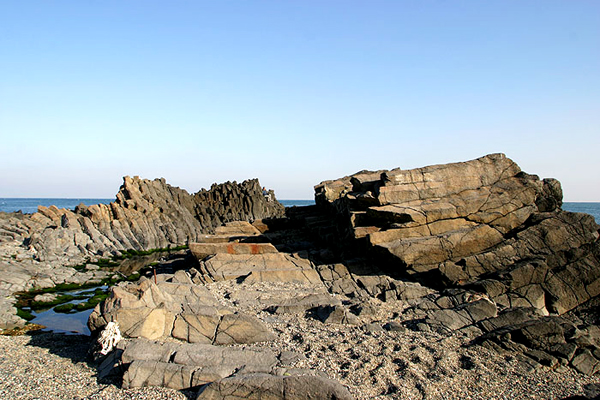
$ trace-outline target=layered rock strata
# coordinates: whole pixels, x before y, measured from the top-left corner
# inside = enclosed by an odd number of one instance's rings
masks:
[[[279,252],[271,243],[260,243],[268,240],[258,229],[247,223],[240,222],[227,224],[216,230],[217,234],[201,237],[199,242],[189,244],[192,253],[198,260],[203,277],[209,281],[216,281],[236,279],[247,282],[258,281],[312,283],[321,283],[320,278],[312,263],[308,259],[307,254]]]
[[[600,368],[600,355],[595,326],[581,320],[569,321],[570,313],[597,299],[600,294],[600,256],[599,227],[591,216],[561,211],[562,191],[558,181],[524,173],[513,161],[499,153],[466,162],[433,166],[404,171],[399,169],[373,172],[365,171],[333,181],[325,181],[315,187],[316,202],[337,221],[338,235],[346,248],[361,248],[389,275],[402,281],[419,281],[423,286],[441,290],[421,297],[417,291],[399,318],[403,325],[422,331],[434,331],[446,334],[460,331],[497,350],[520,352],[527,360],[548,366],[569,365],[582,372],[594,375]],[[380,299],[398,298],[398,285],[392,277],[376,277],[381,282],[376,286]],[[356,290],[339,273],[330,277],[330,288],[347,293]]]
[[[391,274],[417,280],[431,287],[442,288],[468,285],[487,295],[504,308],[523,306],[538,308],[542,313],[564,313],[600,294],[599,229],[592,216],[561,211],[562,195],[559,182],[552,179],[540,180],[537,176],[524,173],[513,161],[499,153],[467,162],[434,166],[405,171],[396,170],[373,173],[362,172],[339,180],[324,182],[315,187],[317,202],[335,211],[339,219],[344,218],[345,238],[362,239],[370,251],[384,261],[385,268]]]
[[[241,221],[226,224],[216,229],[214,235],[204,235],[199,243],[190,243],[190,250],[199,260],[199,269],[181,270],[171,275],[159,275],[156,282],[144,278],[138,283],[127,283],[111,288],[109,298],[94,309],[87,324],[93,332],[98,332],[111,321],[118,323],[122,334],[127,340],[100,368],[100,374],[104,375],[116,365],[124,371],[123,382],[125,387],[135,387],[159,385],[179,389],[189,389],[204,386],[199,398],[226,398],[230,395],[244,393],[245,398],[263,398],[270,395],[279,398],[351,398],[346,389],[338,383],[317,375],[312,371],[290,369],[287,363],[297,358],[286,354],[278,356],[268,349],[257,347],[232,348],[223,346],[252,344],[277,340],[277,335],[254,315],[241,311],[249,306],[275,315],[290,314],[304,315],[311,310],[317,318],[327,323],[357,324],[358,320],[345,309],[339,299],[328,293],[314,265],[299,255],[278,252],[254,226],[247,222]],[[220,282],[249,285],[247,290],[237,291],[218,298],[215,294]],[[252,291],[250,287],[264,285],[282,285],[280,290]]]
[[[231,309],[220,305],[217,300],[205,287],[194,284],[182,270],[166,282],[155,283],[145,278],[135,284],[131,283],[111,288],[109,298],[95,308],[90,317],[88,325],[92,332],[98,331],[111,321],[119,324],[123,336],[130,338],[142,338],[150,340],[162,340],[173,338],[192,343],[198,343],[222,345],[236,343],[251,343],[270,340],[274,337],[268,330],[255,316],[236,313]]]
[[[554,181],[523,174],[513,162],[497,154],[470,162],[430,168],[433,191],[417,185],[424,193],[410,205],[390,204],[403,212],[395,216],[377,197],[380,192],[401,193],[400,188],[380,190],[388,175],[364,173],[348,179],[349,188],[360,188],[365,192],[339,190],[332,201],[320,197],[320,206],[289,212],[286,220],[229,223],[189,245],[198,262],[198,267],[160,280],[158,284],[127,285],[126,294],[113,288],[114,296],[96,310],[90,322],[101,321],[98,327],[121,314],[138,316],[142,321],[124,324],[128,346],[170,346],[175,339],[183,352],[222,352],[224,345],[242,346],[258,355],[268,348],[277,360],[266,368],[240,355],[246,364],[227,369],[202,361],[188,365],[171,352],[159,360],[144,360],[145,351],[133,352],[115,363],[126,370],[123,383],[132,386],[176,384],[177,388],[200,387],[199,398],[228,398],[242,393],[246,396],[278,396],[296,381],[311,382],[320,388],[341,387],[323,376],[333,370],[337,377],[368,375],[364,383],[376,385],[383,396],[391,396],[423,359],[441,350],[429,342],[417,356],[405,357],[400,351],[406,338],[435,338],[435,342],[456,341],[462,344],[449,353],[459,371],[474,369],[484,361],[472,359],[464,351],[493,351],[518,360],[519,366],[535,372],[541,369],[595,375],[600,367],[599,331],[594,321],[576,316],[583,306],[599,297],[593,292],[598,268],[598,228],[588,216],[560,211],[560,186]],[[158,302],[154,309],[150,303],[142,307],[157,310],[173,310],[174,317],[161,319],[169,328],[154,336],[138,334],[129,326],[144,327],[152,311],[129,311],[140,300]],[[240,316],[255,315],[260,323],[248,329],[268,332],[262,339],[247,339],[247,334],[228,335],[243,338],[225,342],[216,340],[226,315],[239,316],[225,328],[242,333],[247,327]],[[335,358],[339,347],[360,348],[360,344],[378,336],[398,341],[376,355],[355,353]],[[154,291],[176,284],[181,292],[213,293],[210,301],[163,296]],[[351,259],[337,259],[332,249],[322,248],[334,237],[342,238],[353,250]],[[462,208],[472,207],[470,200],[485,192],[487,200],[467,213]],[[323,341],[305,342],[305,332],[310,327]],[[335,360],[325,369],[314,369],[325,355]],[[444,356],[434,356],[428,374],[434,374]],[[395,366],[378,380],[372,377],[387,364]],[[218,323],[206,322],[212,308],[216,306]],[[423,395],[422,375],[416,374],[415,387]],[[431,246],[432,255],[419,247],[419,237]],[[434,244],[443,242],[446,258],[442,258]],[[456,175],[467,177],[465,185],[447,177]],[[362,363],[374,361],[370,373],[362,369]],[[335,192],[321,186],[319,194],[330,195]],[[301,345],[305,354],[288,354]],[[460,210],[453,219],[449,204]],[[345,184],[343,180],[331,184],[339,189]],[[325,388],[315,396],[329,397]],[[356,393],[361,389],[343,380]],[[408,262],[412,249],[417,261]],[[485,185],[482,189],[473,188],[478,181]],[[148,344],[151,337],[163,344]],[[469,257],[480,261],[476,268]],[[303,246],[309,251],[293,252]],[[428,177],[429,168],[419,173]],[[297,368],[308,363],[310,369]],[[407,350],[417,352],[417,345]]]

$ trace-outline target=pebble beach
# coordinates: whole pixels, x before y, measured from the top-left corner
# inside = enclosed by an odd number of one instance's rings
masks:
[[[366,335],[359,334],[348,327],[341,327],[337,330],[325,329],[309,320],[278,322],[273,328],[286,326],[290,333],[281,337],[277,342],[263,345],[291,351],[300,347],[293,337],[302,332],[303,347],[309,346],[314,350],[305,352],[306,358],[299,360],[297,366],[313,369],[336,379],[347,387],[356,399],[563,399],[575,396],[597,397],[600,393],[600,378],[585,376],[570,369],[555,371],[544,368],[532,369],[518,360],[500,356],[479,346],[465,347],[465,339],[457,336],[444,338],[412,332],[376,332]],[[123,389],[114,377],[99,383],[94,365],[89,356],[90,338],[82,335],[69,335],[46,332],[31,332],[18,336],[0,336],[0,399],[151,399],[195,399],[196,391],[180,391],[159,387]]]

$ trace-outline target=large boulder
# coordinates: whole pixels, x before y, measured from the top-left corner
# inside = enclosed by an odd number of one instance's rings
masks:
[[[272,340],[275,336],[256,316],[236,313],[230,309],[221,305],[207,288],[190,283],[162,282],[156,283],[144,278],[138,283],[130,283],[111,288],[109,297],[95,308],[89,317],[88,326],[92,332],[98,331],[112,321],[118,323],[123,336],[129,338],[142,338],[152,340],[162,340],[173,338],[192,343],[219,344],[253,343]]]
[[[213,382],[200,392],[197,398],[199,400],[233,400],[238,399],[261,400],[271,399],[292,400],[302,400],[306,399],[319,400],[328,400],[332,399],[349,400],[353,398],[346,388],[339,383],[326,378],[314,376],[277,376],[266,374],[249,374],[230,377]]]
[[[167,342],[159,342],[142,339],[129,340],[119,344],[120,359],[116,362],[126,371],[123,377],[123,386],[127,388],[149,386],[166,386],[177,390],[195,388],[232,375],[236,373],[271,373],[277,364],[276,355],[268,349],[254,348],[241,348],[223,347],[206,344],[194,344]]]
[[[553,179],[540,180],[537,176],[524,173],[514,162],[502,154],[493,154],[472,161],[419,168],[413,170],[367,171],[333,181],[325,181],[315,187],[316,202],[340,220],[340,235],[347,249],[366,248],[389,274],[408,278],[434,288],[465,286],[484,293],[501,308],[534,307],[545,313],[564,313],[600,294],[600,261],[599,228],[592,216],[561,211],[562,193],[559,182]]]

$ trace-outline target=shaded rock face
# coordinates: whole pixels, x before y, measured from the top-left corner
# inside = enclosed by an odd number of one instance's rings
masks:
[[[389,273],[410,278],[431,287],[440,288],[467,285],[485,294],[502,308],[533,307],[544,313],[564,313],[600,294],[600,263],[597,225],[591,216],[561,211],[562,193],[559,182],[553,179],[540,180],[537,176],[524,173],[513,161],[501,154],[493,154],[472,161],[406,170],[363,172],[334,181],[326,181],[315,187],[316,202],[333,212],[341,223],[342,235],[348,244],[362,241],[365,248],[378,258]]]
[[[163,386],[175,389],[187,389],[200,386],[229,376],[240,370],[244,370],[248,373],[271,373],[277,363],[276,355],[267,349],[251,348],[241,349],[215,346],[207,344],[198,344],[192,345],[184,343],[162,342],[143,340],[134,340],[120,344],[121,361],[127,369],[123,378],[123,387]]]
[[[212,399],[216,400],[253,399],[259,400],[264,399],[298,400],[309,399],[337,399],[341,400],[353,398],[344,386],[327,378],[312,376],[276,376],[265,374],[250,374],[243,376],[236,376],[219,380],[210,384],[198,395],[197,400],[204,400]]]
[[[268,200],[262,193],[258,180],[247,180],[240,184],[228,182],[220,185],[214,184],[210,190],[202,190],[192,195],[182,189],[168,185],[164,179],[148,180],[137,177],[126,177],[113,203],[88,206],[80,205],[73,211],[51,207],[39,207],[38,212],[31,215],[14,214],[0,214],[0,242],[17,241],[30,249],[38,261],[60,261],[66,264],[87,256],[107,256],[116,255],[125,250],[146,250],[181,245],[197,240],[200,235],[213,232],[216,227],[228,221],[239,220],[243,221],[282,216],[285,208],[271,196]]]

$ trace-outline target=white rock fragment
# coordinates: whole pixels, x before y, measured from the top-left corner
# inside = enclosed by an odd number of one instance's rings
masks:
[[[116,345],[122,338],[118,325],[118,323],[112,321],[107,324],[105,328],[101,333],[98,342],[102,347],[100,351],[101,354],[105,355],[112,351],[112,350]]]

